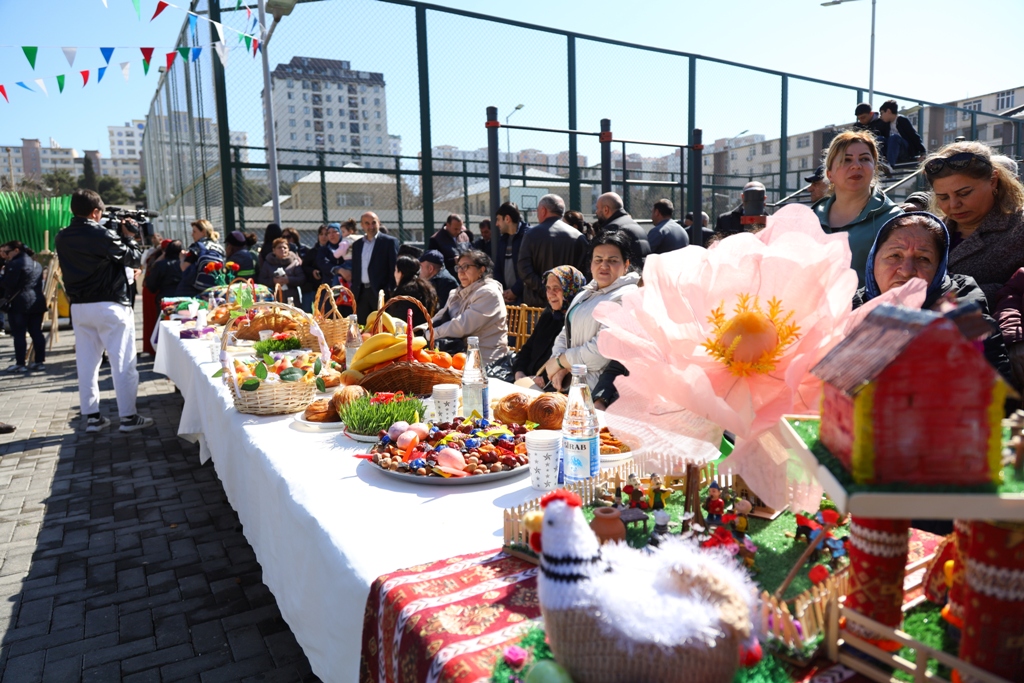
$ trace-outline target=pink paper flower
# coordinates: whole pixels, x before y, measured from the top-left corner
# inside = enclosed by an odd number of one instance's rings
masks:
[[[507,647],[504,651],[504,660],[507,665],[516,670],[520,669],[526,663],[528,656],[528,651],[521,647],[515,645]]]

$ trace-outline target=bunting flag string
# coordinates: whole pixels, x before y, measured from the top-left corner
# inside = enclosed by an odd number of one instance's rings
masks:
[[[69,67],[73,67],[78,47],[63,47],[62,49],[63,53],[69,64]]]
[[[180,47],[175,51],[182,56],[183,61],[187,64],[189,60],[190,48],[188,47]]]
[[[29,91],[34,93],[35,92],[31,87],[27,85],[23,82],[16,82],[16,86],[17,85]]]
[[[152,58],[153,53],[155,48],[151,47],[147,47],[145,48],[140,48],[143,58],[144,62],[148,65]]]
[[[108,8],[107,0],[102,0],[103,3],[105,8]]]
[[[194,42],[198,42],[197,37],[197,27],[198,17],[196,14],[189,12],[188,15],[188,20],[193,43]]]
[[[0,95],[2,95],[9,104],[9,100],[4,86],[0,84]]]
[[[148,71],[150,66],[150,62],[148,61],[143,61],[144,76],[148,75]]]
[[[211,22],[214,27],[216,31],[218,36],[219,42],[223,43],[224,40],[223,27],[220,22]]]
[[[130,62],[122,62],[120,65],[125,81],[128,81],[129,78]]]
[[[214,50],[218,56],[221,62],[222,67],[226,68],[227,65],[229,52],[227,47],[224,43],[219,41],[214,44]]]
[[[106,66],[102,67],[97,68],[97,84],[101,82],[107,68]]]
[[[255,38],[254,37],[252,43],[253,53],[254,58],[256,54],[259,46],[259,40]]]
[[[84,70],[80,72],[80,73],[83,79],[83,86],[84,88],[87,84],[89,79],[90,74],[90,70]]]
[[[36,58],[38,51],[38,47],[32,46],[23,46],[22,49],[33,70],[35,69]]]
[[[137,14],[138,20],[142,21],[141,20],[141,11],[140,0],[132,0],[135,9]]]
[[[194,62],[198,61],[201,52],[203,48],[201,47],[192,47],[192,57],[191,61]]]
[[[150,21],[152,21],[158,17],[169,5],[169,3],[164,1],[165,0],[160,0],[157,5],[154,13],[152,16]]]
[[[101,47],[100,50],[106,64],[109,65],[111,58],[115,48],[111,47]]]
[[[59,88],[59,93],[63,92],[65,80],[65,75],[62,74],[55,77]]]
[[[48,93],[43,79],[35,79],[34,81],[39,87],[48,98]]]
[[[166,53],[166,68],[168,71],[170,70],[175,58],[179,52],[174,51]]]

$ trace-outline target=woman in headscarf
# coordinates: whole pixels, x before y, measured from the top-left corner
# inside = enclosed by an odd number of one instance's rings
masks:
[[[573,266],[563,265],[547,271],[544,275],[548,305],[541,314],[529,338],[517,354],[512,367],[516,380],[532,375],[536,384],[542,388],[547,384],[548,378],[543,372],[543,366],[551,356],[551,350],[557,337],[564,327],[565,319],[565,309],[587,283],[583,274]]]

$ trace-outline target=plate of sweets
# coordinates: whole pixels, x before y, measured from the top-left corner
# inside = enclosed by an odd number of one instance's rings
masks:
[[[521,476],[530,470],[524,437],[528,429],[518,424],[509,425],[484,419],[465,419],[458,417],[451,422],[433,424],[398,422],[392,424],[380,437],[368,456],[363,456],[369,466],[390,477],[419,484],[445,486],[474,484]]]

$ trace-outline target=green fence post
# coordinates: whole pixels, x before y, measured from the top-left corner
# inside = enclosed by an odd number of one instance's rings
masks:
[[[325,171],[325,153],[321,150],[317,152],[317,164],[319,168],[320,178],[321,203],[322,213],[322,223],[328,223],[328,210],[327,193]]]
[[[971,112],[970,135],[969,140],[977,140],[977,113],[973,111]]]
[[[624,209],[627,214],[630,209],[629,190],[627,182],[628,173],[626,155],[626,143],[622,142],[622,196]]]
[[[568,106],[568,126],[570,130],[577,130],[576,66],[575,36],[567,35],[567,42]],[[582,202],[581,198],[580,175],[578,164],[577,138],[576,134],[569,134],[569,167],[568,171],[570,188],[569,193],[569,209],[577,211],[581,210]]]
[[[243,196],[244,188],[240,158],[240,151],[238,147],[233,149],[235,163],[233,171],[236,176],[235,181],[235,187],[238,194],[237,201],[240,226],[243,232],[246,226],[244,213],[245,197]],[[231,175],[230,169],[227,175]]]
[[[688,114],[687,137],[688,148],[693,146],[694,140],[693,131],[696,125],[696,57],[690,55],[688,67],[688,101],[687,110]],[[687,167],[689,200],[685,204],[691,207],[697,204],[694,188],[696,184],[694,175],[701,173],[702,169],[698,168],[693,150],[687,149]],[[700,216],[694,216],[694,224],[700,225],[701,221]],[[680,172],[683,173],[684,161],[680,158]]]
[[[396,172],[396,188],[397,210],[399,229],[399,242],[405,242],[404,227],[403,205],[402,190],[402,179],[400,163],[400,157],[394,157]]]
[[[415,9],[420,110],[421,136],[421,172],[420,191],[422,202],[423,232],[424,248],[429,246],[430,233],[434,224],[432,155],[428,57],[427,42],[426,7],[417,4]]]
[[[467,229],[469,229],[469,223],[470,207],[468,193],[468,188],[467,163],[464,158],[462,161],[463,182],[464,200],[464,219]]]
[[[1019,160],[1024,153],[1024,144],[1022,144],[1022,133],[1024,133],[1024,122],[1017,121],[1012,123],[1014,123],[1015,133],[1014,137],[1015,155]]]
[[[860,104],[860,103],[864,102],[864,91],[861,89],[857,89],[856,93],[857,97],[857,101],[856,104]]]
[[[218,128],[218,146],[222,189],[223,215],[222,219],[225,233],[235,230],[234,204],[233,203],[234,193],[231,170],[230,133],[228,119],[228,111],[224,67],[218,59],[211,59],[212,66],[216,106],[216,117]],[[210,30],[211,42],[218,41],[217,25],[221,20],[221,10],[219,2],[210,2],[209,7]],[[169,111],[167,115],[169,119],[173,114]]]
[[[788,195],[788,190],[787,174],[788,168],[788,75],[782,75],[781,102],[781,120],[780,147],[779,151],[780,159],[779,173],[780,175],[778,200]]]

